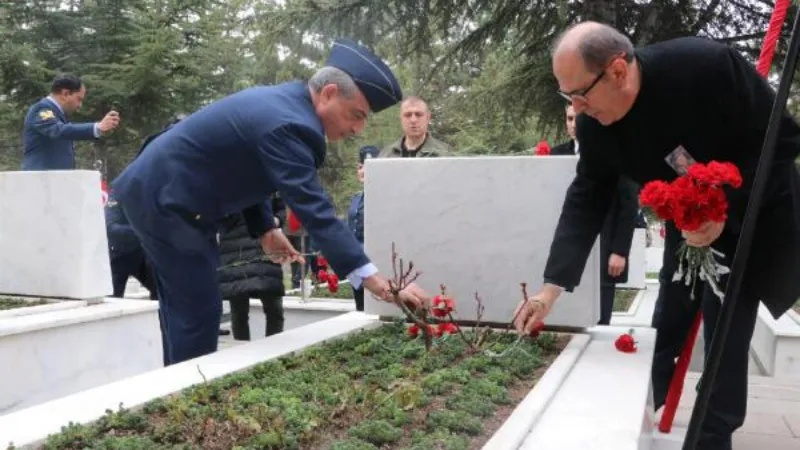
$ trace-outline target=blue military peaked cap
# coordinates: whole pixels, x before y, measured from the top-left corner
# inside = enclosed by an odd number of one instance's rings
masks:
[[[398,81],[393,73],[383,61],[364,47],[349,39],[338,39],[334,43],[326,65],[338,68],[351,76],[369,103],[372,112],[377,113],[398,103],[402,98],[402,92]]]

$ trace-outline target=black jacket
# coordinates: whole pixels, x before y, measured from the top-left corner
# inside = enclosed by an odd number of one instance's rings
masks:
[[[629,268],[629,254],[638,214],[638,185],[625,178],[620,178],[617,188],[617,194],[613,199],[606,215],[600,235],[601,282],[605,284],[626,283],[628,278]],[[608,274],[608,260],[612,253],[627,258],[624,272],[618,277],[613,277]],[[574,140],[552,147],[551,155],[574,155]]]
[[[220,237],[219,249],[220,253],[220,267],[218,271],[218,278],[223,299],[244,295],[254,297],[264,295],[285,296],[285,288],[283,282],[283,271],[280,265],[267,260],[259,241],[250,237],[244,218],[240,213],[228,217],[221,222],[219,227]],[[283,201],[276,195],[271,199],[273,211],[279,219],[281,226],[285,220],[285,207]]]
[[[576,176],[567,193],[544,276],[549,282],[569,288],[577,285],[591,247],[600,229],[620,175],[624,175],[641,185],[653,180],[671,181],[679,175],[666,161],[677,150],[684,149],[696,162],[725,161],[736,164],[744,177],[740,189],[725,189],[729,205],[723,235],[711,245],[725,255],[728,265],[736,252],[767,127],[775,99],[775,92],[767,82],[738,51],[707,39],[688,37],[657,43],[635,51],[641,68],[642,85],[632,109],[622,118],[607,127],[582,113],[576,120],[581,155]],[[800,178],[794,161],[800,153],[800,126],[785,109],[780,119],[779,134],[768,178],[744,275],[742,290],[762,301],[776,319],[800,297],[800,279],[797,275],[800,264]]]

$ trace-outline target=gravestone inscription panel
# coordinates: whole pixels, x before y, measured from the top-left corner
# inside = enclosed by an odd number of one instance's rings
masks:
[[[373,159],[367,161],[365,188],[365,246],[367,253],[384,275],[392,276],[391,250],[393,241],[399,254],[407,262],[411,259],[422,274],[417,282],[429,292],[436,293],[440,284],[444,284],[457,301],[457,317],[473,321],[476,317],[475,291],[481,296],[485,309],[482,321],[508,323],[522,297],[520,283],[526,281],[530,295],[542,286],[544,269],[567,189],[574,176],[577,156],[553,156],[548,157],[468,157],[409,159]],[[563,293],[548,317],[548,325],[587,327],[595,325],[599,319],[599,240],[596,240],[579,285],[573,293]],[[398,316],[402,314],[395,306],[375,300],[367,295],[364,312],[386,316]]]

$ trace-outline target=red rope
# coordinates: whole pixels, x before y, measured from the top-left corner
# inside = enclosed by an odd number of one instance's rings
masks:
[[[682,393],[685,379],[699,327],[702,320],[702,312],[698,311],[676,365],[665,402],[664,409],[659,425],[659,430],[663,433],[670,433],[674,418]],[[763,43],[756,70],[764,77],[768,77],[776,46],[779,40],[791,1],[792,0],[777,0],[775,5]]]
[[[780,0],[776,1],[767,32],[764,39],[757,67],[757,70],[762,76],[767,77],[773,58],[775,49],[780,36],[791,1],[789,0]]]

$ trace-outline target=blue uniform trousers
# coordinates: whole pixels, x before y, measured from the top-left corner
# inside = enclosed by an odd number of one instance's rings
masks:
[[[173,243],[157,238],[139,223],[140,214],[124,203],[123,208],[147,255],[155,270],[159,302],[165,365],[170,365],[215,352],[218,345],[218,334],[222,311],[222,300],[216,273],[220,261],[216,239],[216,227],[212,224],[182,216],[176,213],[165,213],[159,223],[149,223],[170,230],[170,235],[176,239]]]

